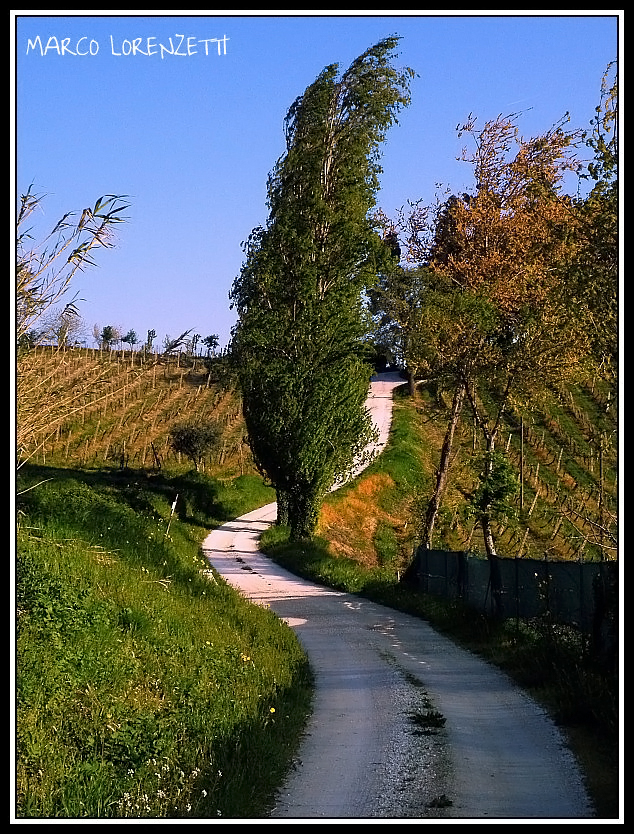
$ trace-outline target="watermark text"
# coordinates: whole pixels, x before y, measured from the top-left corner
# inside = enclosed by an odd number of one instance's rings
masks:
[[[109,36],[105,48],[106,54],[118,57],[151,57],[156,56],[162,59],[170,56],[179,57],[227,55],[227,43],[230,39],[226,35],[219,37],[202,38],[180,34],[176,34],[162,41],[153,36],[126,39]],[[84,35],[76,40],[69,37],[61,38],[54,36],[43,38],[38,35],[27,39],[26,54],[34,54],[44,57],[50,55],[78,57],[99,55],[102,46],[98,40]]]

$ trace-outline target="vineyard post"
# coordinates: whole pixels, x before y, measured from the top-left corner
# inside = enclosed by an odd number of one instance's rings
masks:
[[[523,510],[524,502],[524,426],[523,415],[520,419],[520,509]]]
[[[528,517],[530,518],[534,509],[536,503],[540,493],[540,492],[539,484],[536,488],[536,490],[534,498],[528,513]]]
[[[604,561],[604,542],[603,519],[603,501],[604,497],[603,492],[603,442],[601,442],[599,448],[599,524],[600,546],[601,561]]]
[[[171,506],[171,511],[166,531],[164,537],[165,538],[166,538],[169,532],[170,527],[172,518],[176,507],[176,505],[178,498],[178,494],[177,494]]]

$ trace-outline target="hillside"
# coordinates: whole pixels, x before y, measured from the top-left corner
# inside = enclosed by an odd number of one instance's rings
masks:
[[[219,360],[208,365],[200,359],[152,357],[142,364],[138,355],[82,351],[56,352],[40,349],[19,361],[20,413],[18,440],[32,451],[32,483],[64,479],[102,482],[108,513],[97,508],[95,495],[78,483],[78,495],[88,511],[79,513],[87,531],[58,534],[66,542],[103,533],[97,547],[81,548],[78,557],[103,574],[94,585],[99,599],[112,587],[115,610],[134,611],[139,604],[145,613],[145,602],[123,600],[121,593],[154,588],[163,595],[163,582],[172,581],[172,556],[165,562],[161,550],[152,564],[144,562],[147,549],[135,545],[149,534],[110,528],[113,497],[144,510],[160,500],[160,512],[150,513],[163,541],[170,526],[170,504],[178,492],[181,500],[172,530],[187,522],[197,538],[220,521],[240,515],[234,485],[247,480],[260,487],[249,507],[270,501],[258,478],[238,478],[255,472],[244,433],[239,400]],[[417,539],[417,525],[430,489],[446,423],[447,405],[443,396],[421,387],[413,400],[403,385],[395,394],[391,444],[359,479],[327,497],[320,519],[316,579],[328,585],[327,575],[345,576],[356,592],[379,576],[387,579],[389,595],[408,589],[391,579],[407,566]],[[606,522],[606,542],[616,529],[616,456],[614,446],[605,448],[599,460],[591,447],[597,426],[606,432],[613,413],[599,390],[576,388],[553,395],[546,414],[524,415],[524,507],[498,536],[500,554],[558,558],[600,558],[601,552],[593,525],[602,517]],[[616,779],[611,698],[606,696],[603,682],[588,674],[589,687],[581,687],[585,669],[575,654],[570,669],[559,654],[551,669],[561,673],[566,715],[584,713],[584,719],[573,727],[579,752],[610,809],[614,806]],[[464,513],[464,498],[473,487],[474,428],[465,414],[454,451],[451,482],[433,543],[438,547],[479,549],[478,533]],[[168,439],[171,426],[192,416],[209,417],[222,427],[221,443],[204,462],[204,474],[183,476],[193,465],[170,452]],[[132,560],[142,559],[141,571],[158,569],[158,585],[119,580],[112,570],[112,556],[129,543]],[[543,655],[529,644],[530,661],[518,662],[518,646],[510,642],[511,668],[518,668],[523,683],[542,681]],[[512,460],[519,465],[520,445],[519,418],[512,414],[503,435]],[[33,581],[49,583],[41,552],[34,555]],[[61,588],[75,595],[79,568],[73,563]],[[191,559],[195,540],[185,547],[179,535],[173,558]],[[58,513],[75,512],[72,502],[64,501],[42,517],[54,522]],[[37,669],[47,655],[38,636],[33,643]],[[599,716],[599,731],[582,732],[588,716]],[[50,670],[60,669],[63,694],[69,693],[65,668],[55,661]],[[196,641],[209,637],[194,611]],[[47,496],[45,490],[27,490],[26,499],[37,502]],[[45,712],[54,742],[57,722],[48,705]],[[471,640],[480,633],[471,617],[466,627]],[[352,559],[366,576],[357,588]],[[139,499],[144,488],[158,490],[158,498]],[[75,603],[63,608],[64,616],[77,620]],[[325,538],[330,553],[347,558],[326,559],[322,551]],[[46,627],[50,629],[49,607],[40,606]],[[263,763],[269,768],[270,742],[267,738]],[[236,793],[239,808],[244,791],[240,784]],[[72,655],[73,642],[59,644]],[[604,547],[604,556],[611,559],[616,553]],[[111,678],[105,677],[106,691],[111,694]],[[600,702],[599,712],[583,710]],[[429,605],[417,594],[415,605]],[[58,572],[58,555],[49,564]],[[387,570],[364,571],[377,565]],[[302,569],[308,557],[301,551]]]
[[[204,472],[226,478],[255,472],[242,418],[239,396],[229,383],[221,359],[209,361],[180,355],[143,357],[131,352],[76,350],[61,353],[42,347],[19,362],[18,384],[21,392],[18,425],[30,428],[24,444],[33,451],[31,462],[59,466],[181,470],[191,468],[191,463],[175,454],[169,447],[170,428],[193,416],[217,422],[221,429],[221,443],[203,462]],[[574,386],[554,392],[545,406],[531,413],[509,415],[500,437],[518,475],[523,467],[522,488],[516,499],[517,516],[496,528],[500,555],[556,559],[616,559],[617,463],[615,405],[599,385]],[[410,441],[417,465],[403,460],[401,467],[417,473],[408,486],[387,492],[384,475],[348,488],[325,505],[319,532],[331,540],[335,550],[370,564],[385,558],[381,547],[400,551],[399,564],[406,563],[417,535],[417,524],[433,481],[448,414],[448,397],[422,387],[412,402],[403,389],[397,396],[397,407],[414,408],[419,416],[418,429]],[[478,436],[466,410],[455,440],[449,489],[436,526],[434,547],[483,551],[479,530],[467,516],[465,499],[476,484],[473,462],[479,451]]]
[[[495,527],[499,556],[560,560],[616,559],[617,513],[617,457],[614,442],[597,452],[600,430],[607,434],[613,412],[601,390],[576,386],[552,394],[545,410],[523,416],[512,414],[506,421],[500,437],[518,476],[523,467],[523,484],[515,500],[516,515]],[[344,494],[330,496],[323,511],[319,531],[342,556],[354,556],[369,567],[390,561],[401,570],[406,566],[417,539],[418,528],[431,488],[449,413],[449,402],[422,387],[413,401],[403,387],[396,395],[394,431],[407,431],[414,458],[399,461],[396,470],[402,473],[399,484],[382,472],[380,461],[363,480],[347,488]],[[467,516],[466,500],[477,482],[474,464],[480,451],[474,425],[465,411],[454,441],[449,484],[435,530],[433,546],[442,549],[484,552],[481,529]],[[398,419],[399,409],[415,410],[418,420],[400,423]],[[616,437],[614,424],[611,437]]]
[[[191,465],[170,450],[169,432],[174,425],[193,417],[216,421],[221,429],[221,444],[203,463],[203,469],[210,474],[223,473],[226,477],[253,472],[248,447],[243,442],[244,434],[239,399],[233,390],[221,383],[223,364],[221,359],[207,361],[198,357],[151,355],[147,357],[127,351],[70,350],[60,353],[49,348],[40,348],[20,358],[18,365],[18,428],[22,428],[24,444],[31,456],[31,462],[59,466],[99,467],[104,465],[153,470]]]

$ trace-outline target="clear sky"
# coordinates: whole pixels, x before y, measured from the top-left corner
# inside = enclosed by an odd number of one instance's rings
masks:
[[[228,295],[244,257],[241,245],[254,227],[266,221],[266,179],[284,149],[283,120],[288,108],[327,64],[338,63],[344,71],[361,52],[389,34],[401,35],[398,64],[415,69],[411,106],[402,113],[382,147],[382,184],[377,203],[389,216],[410,200],[432,201],[440,184],[455,190],[472,186],[470,166],[456,160],[462,145],[455,128],[472,112],[480,122],[520,110],[519,129],[526,137],[544,132],[569,111],[571,127],[587,128],[599,99],[601,78],[609,62],[618,57],[620,10],[580,12],[501,12],[406,12],[387,15],[348,12],[240,13],[163,12],[41,13],[14,11],[15,123],[15,197],[33,183],[35,192],[47,195],[35,229],[49,230],[66,211],[83,209],[105,193],[129,195],[128,222],[119,228],[116,249],[97,251],[97,265],[74,282],[89,337],[95,324],[135,330],[141,340],[154,328],[157,346],[189,329],[202,337],[217,333],[221,347],[227,344],[235,318]]]

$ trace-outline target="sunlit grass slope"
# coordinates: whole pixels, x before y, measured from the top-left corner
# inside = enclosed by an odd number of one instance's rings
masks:
[[[255,476],[245,476],[224,484],[200,476],[147,478],[139,473],[90,473],[29,467],[20,478],[19,517],[17,575],[17,681],[16,780],[18,817],[83,818],[147,817],[204,818],[256,817],[263,814],[288,764],[310,705],[310,671],[293,632],[264,607],[251,605],[210,572],[200,553],[200,541],[208,528],[270,500],[270,493]]]

